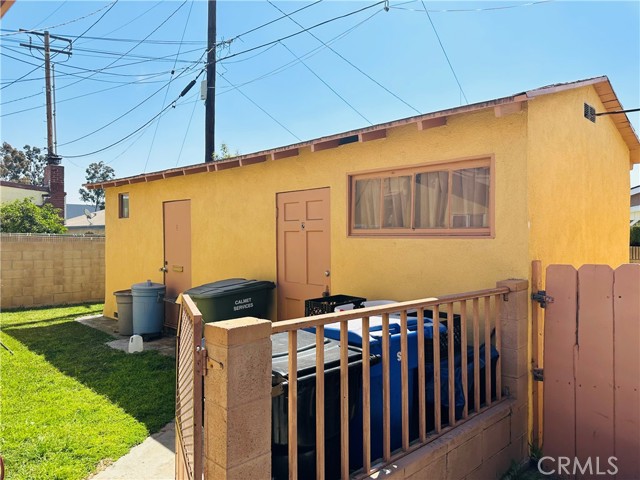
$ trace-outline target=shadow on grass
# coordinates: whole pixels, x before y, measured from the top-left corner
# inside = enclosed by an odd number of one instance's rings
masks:
[[[82,384],[108,399],[145,425],[152,434],[174,418],[175,404],[175,359],[162,356],[155,352],[148,352],[129,354],[106,346],[105,342],[112,340],[112,336],[73,321],[63,323],[25,328],[21,324],[14,327],[3,328],[3,332],[20,342],[32,352],[43,356],[52,365],[66,375],[74,378]]]

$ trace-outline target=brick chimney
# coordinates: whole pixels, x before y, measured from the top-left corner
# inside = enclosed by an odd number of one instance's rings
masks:
[[[44,185],[49,191],[49,197],[45,202],[51,204],[55,208],[60,209],[59,212],[60,217],[64,219],[65,207],[65,199],[66,193],[64,190],[64,166],[54,163],[50,163],[46,165],[44,172]]]

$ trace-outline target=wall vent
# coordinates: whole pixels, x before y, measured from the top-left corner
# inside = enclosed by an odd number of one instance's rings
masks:
[[[584,103],[584,117],[594,123],[595,123],[596,119],[596,115],[595,108],[590,105],[586,103]]]

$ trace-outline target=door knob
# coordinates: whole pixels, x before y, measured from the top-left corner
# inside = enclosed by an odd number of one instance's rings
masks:
[[[328,270],[327,269],[324,273],[325,276],[328,277],[330,276],[330,271]]]
[[[164,273],[168,272],[168,269],[167,268],[163,266],[163,268],[162,266],[159,270],[160,272],[164,272]]]

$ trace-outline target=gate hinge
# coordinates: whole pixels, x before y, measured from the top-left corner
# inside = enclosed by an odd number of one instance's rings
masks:
[[[532,371],[533,377],[533,381],[542,382],[544,381],[544,369],[542,368],[533,368]]]
[[[554,303],[554,298],[550,296],[546,295],[546,291],[542,290],[540,290],[536,292],[531,294],[531,299],[536,302],[540,303],[541,308],[546,308],[548,303]]]
[[[206,376],[208,368],[207,362],[208,360],[206,348],[202,347],[196,347],[196,355],[197,361],[199,365],[202,376]]]

